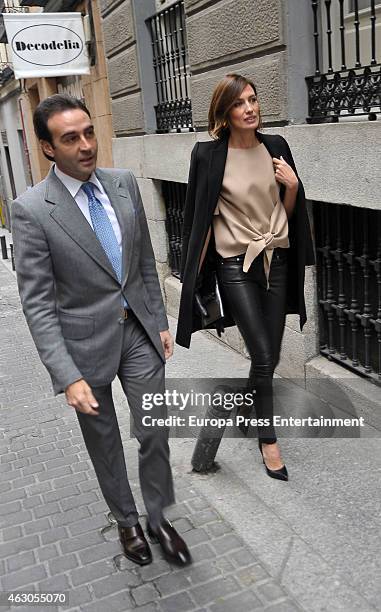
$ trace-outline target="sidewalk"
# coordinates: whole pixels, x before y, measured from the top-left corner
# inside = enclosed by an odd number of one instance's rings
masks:
[[[207,476],[192,473],[190,463],[194,439],[171,439],[172,464],[174,470],[177,505],[171,508],[168,515],[189,544],[195,563],[187,569],[174,568],[162,559],[157,545],[153,545],[154,563],[141,569],[122,555],[115,526],[109,518],[73,412],[61,397],[53,398],[48,377],[39,361],[20,308],[14,275],[8,263],[0,262],[0,491],[4,492],[0,503],[1,537],[0,571],[1,590],[67,591],[70,605],[59,608],[51,606],[40,609],[99,611],[182,612],[195,610],[213,612],[247,612],[258,610],[273,612],[361,611],[381,610],[380,549],[380,496],[381,451],[377,439],[357,440],[281,440],[282,450],[291,476],[288,484],[271,480],[264,473],[255,439],[225,438],[217,455],[221,469]],[[243,357],[205,335],[196,334],[190,352],[178,346],[167,368],[167,378],[202,377],[246,376],[249,364]],[[125,447],[129,475],[140,512],[144,514],[137,476],[137,444],[129,438],[129,412],[119,384],[115,384],[115,401]]]

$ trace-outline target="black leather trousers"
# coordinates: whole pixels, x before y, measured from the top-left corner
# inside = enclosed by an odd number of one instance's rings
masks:
[[[275,248],[270,269],[268,290],[263,265],[263,252],[255,259],[247,273],[243,272],[244,255],[226,258],[219,258],[218,267],[218,277],[220,290],[243,338],[251,358],[251,366],[247,388],[256,389],[254,404],[257,419],[270,419],[270,425],[258,426],[258,436],[261,442],[270,443],[276,442],[276,434],[272,423],[273,411],[273,394],[272,383],[274,370],[278,362],[285,322],[287,273],[287,249]]]

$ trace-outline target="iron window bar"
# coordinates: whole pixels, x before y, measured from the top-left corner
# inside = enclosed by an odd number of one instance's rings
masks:
[[[352,66],[347,66],[347,22],[350,15],[345,15],[345,0],[315,0],[311,3],[313,16],[315,68],[315,74],[306,78],[308,92],[309,110],[308,123],[337,122],[342,116],[367,115],[370,120],[376,119],[376,113],[381,111],[381,64],[377,61],[376,48],[376,0],[368,0],[366,12],[359,13],[364,6],[364,1],[359,5],[359,0],[353,0],[350,8],[353,15],[354,41],[354,50],[355,58]],[[332,27],[333,7],[339,10],[339,44],[340,70],[334,70],[334,56],[333,37],[335,33]],[[370,28],[370,62],[365,65],[362,64],[361,53],[361,36],[365,36],[360,26],[369,20]],[[325,73],[321,68],[323,50],[327,57],[327,67]],[[321,22],[323,8],[325,12],[326,31],[323,37]]]
[[[182,0],[160,11],[146,20],[151,35],[155,81],[158,102],[155,106],[157,133],[163,133],[186,130],[193,131],[192,108],[189,91],[189,83],[190,77],[185,24],[184,1]]]
[[[17,0],[5,0],[3,4],[2,13],[28,13],[29,11],[29,6],[24,6]]]
[[[361,208],[345,205],[319,203],[315,201],[313,209],[317,257],[317,275],[319,314],[319,337],[321,354],[354,372],[371,380],[381,387],[381,211]]]
[[[10,80],[14,78],[14,73],[13,66],[14,65],[9,62],[0,62],[0,85],[3,86]]]
[[[182,237],[183,215],[187,185],[182,183],[167,181],[162,181],[162,192],[166,208],[166,228],[169,246],[169,265],[174,276],[179,278],[180,272]]]
[[[7,44],[7,36],[4,23],[3,14],[6,13],[29,13],[29,7],[21,6],[18,0],[0,0],[0,43]]]
[[[13,62],[10,60],[9,55],[8,45],[5,43],[0,42],[0,70],[4,70],[7,68],[13,68]]]

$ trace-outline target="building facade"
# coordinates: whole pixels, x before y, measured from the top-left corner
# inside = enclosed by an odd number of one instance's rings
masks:
[[[265,0],[98,0],[3,0],[2,11],[27,10],[51,12],[80,11],[87,16],[90,30],[89,47],[91,75],[80,77],[43,78],[15,81],[7,54],[6,38],[0,22],[1,59],[0,120],[1,189],[6,203],[45,176],[51,166],[41,153],[33,133],[32,114],[39,101],[57,91],[67,91],[83,99],[92,113],[99,140],[99,165],[132,168],[138,180],[148,220],[159,274],[168,312],[177,317],[181,287],[178,275],[180,261],[182,218],[191,149],[197,140],[207,140],[207,114],[213,87],[224,74],[235,71],[252,78],[257,86],[265,131],[282,134],[288,141],[305,188],[316,250],[317,266],[307,268],[305,289],[308,321],[301,333],[298,316],[288,315],[278,373],[329,397],[334,391],[329,382],[338,379],[352,397],[357,395],[370,416],[377,419],[381,376],[381,278],[380,119],[381,88],[380,59],[381,4],[372,0]],[[245,346],[236,328],[229,328],[221,340],[245,355]]]
[[[9,206],[18,193],[25,191],[32,181],[30,163],[27,146],[23,120],[20,104],[21,87],[20,82],[15,80],[7,44],[4,26],[0,19],[0,190],[1,224],[9,226]],[[18,2],[13,0],[4,0],[0,4],[1,12],[20,10],[27,10],[20,7]]]
[[[243,0],[100,0],[109,79],[114,134],[113,155],[114,166],[131,168],[137,176],[148,218],[159,272],[169,314],[177,315],[181,287],[177,276],[181,246],[181,221],[191,150],[196,140],[207,140],[207,112],[213,87],[224,74],[234,71],[252,78],[257,86],[265,131],[282,134],[288,141],[305,187],[317,258],[316,266],[307,268],[305,287],[308,321],[301,333],[297,316],[288,315],[278,374],[293,377],[311,389],[324,387],[328,396],[331,379],[340,380],[350,393],[366,393],[370,399],[369,414],[377,400],[381,378],[381,287],[380,114],[380,49],[375,46],[381,31],[381,4],[370,0],[336,0],[332,2],[288,0],[247,1]],[[245,354],[245,348],[237,329],[232,328],[223,337],[224,342]]]
[[[10,59],[9,47],[4,26],[0,19],[0,44],[2,56],[1,72],[3,85],[0,89],[0,116],[2,135],[2,172],[7,209],[11,204],[11,200],[26,189],[28,185],[36,184],[46,176],[51,164],[42,154],[33,130],[33,113],[39,102],[48,96],[60,92],[67,92],[83,100],[91,112],[96,129],[99,135],[99,165],[106,167],[112,166],[112,151],[111,144],[113,136],[108,81],[103,44],[103,35],[99,8],[96,0],[92,0],[88,2],[75,0],[3,0],[1,12],[81,12],[87,19],[89,37],[88,48],[90,64],[90,75],[50,78],[40,77],[15,80]],[[8,141],[11,158],[7,167],[7,158],[4,152],[4,137]],[[18,143],[17,154],[15,139],[17,134]],[[12,91],[12,103],[8,91]],[[12,189],[12,174],[14,187]]]

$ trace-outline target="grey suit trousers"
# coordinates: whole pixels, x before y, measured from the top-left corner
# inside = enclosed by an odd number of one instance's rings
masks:
[[[163,509],[174,502],[173,480],[169,461],[168,428],[164,427],[143,425],[142,418],[148,414],[155,418],[164,418],[168,415],[166,406],[155,406],[148,412],[142,409],[142,393],[165,393],[165,366],[157,351],[148,337],[144,329],[135,316],[131,315],[124,323],[123,336],[123,349],[118,375],[125,393],[134,422],[133,432],[140,444],[139,453],[139,474],[141,489],[150,524],[155,528],[163,518]],[[92,387],[92,391],[99,404],[99,416],[92,416],[77,412],[82,433],[104,497],[112,513],[120,526],[131,527],[138,521],[138,514],[128,479],[123,448],[112,395],[111,384],[100,387]]]

